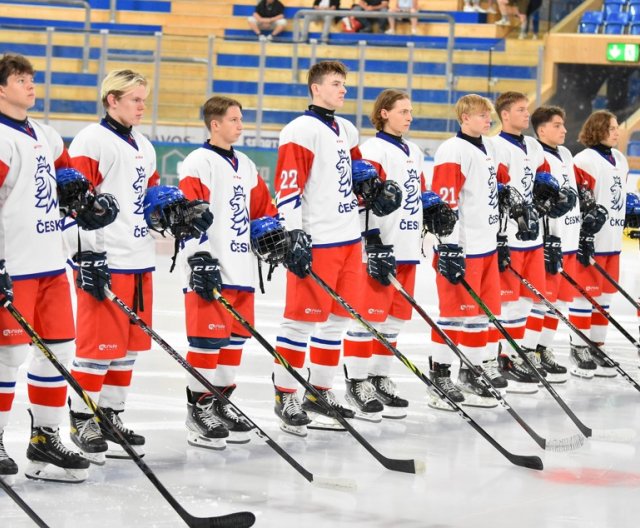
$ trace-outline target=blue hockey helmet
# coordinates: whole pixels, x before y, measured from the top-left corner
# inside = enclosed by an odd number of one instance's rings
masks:
[[[74,168],[61,168],[56,171],[56,177],[58,197],[61,213],[63,216],[80,211],[87,207],[92,200],[93,196],[91,189],[91,184],[81,172]]]
[[[427,231],[439,237],[449,235],[453,232],[457,219],[456,213],[450,208],[449,204],[445,203],[438,194],[432,191],[426,191],[421,194],[421,198],[423,210],[423,236]]]
[[[636,229],[640,228],[640,197],[635,193],[627,193],[626,200],[625,223],[625,227],[629,228]]]
[[[148,188],[143,199],[143,213],[145,221],[150,228],[159,232],[166,230],[174,231],[176,223],[184,219],[187,201],[184,195],[180,189],[174,186],[163,185],[159,185]]]
[[[554,176],[548,172],[542,171],[536,173],[533,188],[533,203],[535,207],[540,215],[548,215],[550,211],[559,197],[560,186]]]
[[[276,218],[269,216],[265,216],[251,221],[250,228],[250,239],[252,251],[261,260],[274,265],[283,262],[289,250],[290,244],[290,240],[287,232]]]

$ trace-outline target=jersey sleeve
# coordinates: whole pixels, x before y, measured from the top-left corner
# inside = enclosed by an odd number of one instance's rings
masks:
[[[278,211],[273,202],[273,199],[266,184],[261,176],[257,173],[257,183],[252,189],[250,195],[250,218],[251,220],[265,216],[277,216]]]
[[[86,135],[81,132],[71,143],[69,147],[69,153],[71,166],[83,174],[94,186],[98,186],[103,180],[103,176],[100,171],[99,164],[100,154],[98,148],[90,143]]]
[[[207,184],[212,180],[208,175],[204,173],[204,168],[209,166],[198,163],[192,155],[188,155],[182,163],[179,170],[179,182],[178,186],[188,200],[202,200],[211,203],[211,190]],[[206,232],[202,237],[195,239],[192,238],[185,241],[181,242],[178,259],[183,261],[181,265],[189,267],[185,260],[189,257],[199,251],[212,252]]]
[[[460,194],[466,179],[461,164],[460,156],[452,149],[450,144],[444,143],[436,152],[434,159],[434,169],[432,185],[432,191],[438,194],[454,211],[458,210]],[[442,242],[456,244],[459,242],[459,231],[456,223],[456,227],[450,236],[442,238]]]

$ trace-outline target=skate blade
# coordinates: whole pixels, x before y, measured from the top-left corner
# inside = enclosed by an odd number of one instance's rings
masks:
[[[568,375],[566,374],[555,374],[547,373],[547,378],[546,376],[547,381],[551,384],[559,384],[566,383],[568,380]]]
[[[206,449],[219,450],[224,450],[226,447],[226,438],[207,438],[197,433],[188,430],[187,441],[190,446],[197,447]]]
[[[615,368],[609,367],[604,367],[598,366],[598,367],[594,373],[595,377],[608,378],[613,378],[617,376],[618,374]]]
[[[66,483],[80,483],[85,481],[88,477],[88,469],[77,469],[61,468],[52,464],[44,462],[30,461],[25,471],[25,476],[30,479]]]
[[[438,397],[434,396],[435,397],[430,397],[428,402],[428,406],[434,409],[453,412],[456,411],[448,402]],[[457,404],[460,405],[464,403],[464,401]]]
[[[525,383],[509,380],[509,384],[506,390],[507,393],[518,394],[534,394],[538,392],[538,383]]]
[[[248,443],[252,440],[249,435],[249,431],[233,431],[229,430],[229,437],[226,438],[226,444],[244,444]]]
[[[311,421],[307,426],[308,429],[320,430],[339,431],[345,431],[344,427],[336,420],[333,418],[307,411],[307,413]]]
[[[465,401],[461,404],[465,406],[484,408],[493,408],[498,406],[498,402],[493,398],[486,397],[482,397],[472,394],[465,394]]]
[[[106,458],[113,459],[131,459],[128,453],[123,449],[121,445],[114,442],[107,440],[108,450],[104,454]],[[130,446],[133,448],[140,458],[144,457],[144,453],[141,446]]]
[[[308,433],[306,425],[298,426],[287,424],[281,421],[279,426],[282,431],[295,436],[302,437],[306,437]]]
[[[367,421],[373,423],[378,423],[382,422],[382,413],[369,413],[358,411],[354,409],[355,413],[355,418],[363,421]]]
[[[15,484],[16,480],[16,474],[0,474],[0,479],[2,479],[6,485],[7,484],[8,486],[12,486]]]
[[[98,453],[91,453],[81,450],[82,456],[87,459],[91,463],[95,465],[101,466],[105,465],[106,461],[106,457],[104,452]]]
[[[407,417],[407,407],[395,407],[385,406],[382,412],[382,418],[391,419],[403,419]]]
[[[572,375],[579,378],[588,379],[593,379],[594,375],[595,375],[593,370],[580,369],[574,366],[570,369],[571,376]]]

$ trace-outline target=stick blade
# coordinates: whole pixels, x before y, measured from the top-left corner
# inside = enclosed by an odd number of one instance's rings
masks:
[[[543,466],[542,460],[537,456],[529,456],[515,455],[510,455],[509,460],[514,464],[521,467],[525,467],[529,469],[542,470]]]
[[[554,439],[547,439],[545,445],[545,449],[554,452],[563,452],[572,451],[580,448],[584,445],[586,438],[583,434],[578,433],[569,437]]]
[[[335,478],[319,476],[314,475],[313,479],[312,484],[318,487],[340,491],[353,492],[357,490],[357,485],[355,479],[341,478]]]
[[[409,473],[414,474],[424,471],[424,463],[411,459],[389,459],[385,457],[379,460],[385,468],[394,471]]]
[[[251,512],[238,512],[230,514],[216,517],[204,518],[193,518],[193,522],[187,523],[194,528],[248,528],[254,525],[256,520],[255,515]]]

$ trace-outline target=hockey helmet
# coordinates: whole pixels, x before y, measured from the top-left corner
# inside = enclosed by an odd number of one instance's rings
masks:
[[[91,184],[81,172],[74,168],[61,168],[56,171],[56,175],[57,189],[60,209],[62,216],[78,212],[90,205],[93,197],[92,188]]]
[[[269,216],[265,216],[251,221],[250,228],[250,240],[252,250],[260,260],[275,265],[283,262],[290,248],[290,240],[287,232],[276,218]]]
[[[635,229],[640,228],[640,196],[634,193],[627,193],[626,202],[625,227]]]
[[[548,215],[550,211],[558,200],[559,197],[560,187],[556,179],[548,172],[541,171],[536,173],[533,188],[533,203],[535,207],[540,215]]]
[[[174,186],[162,185],[149,187],[145,194],[143,202],[143,213],[145,221],[150,228],[162,234],[167,229],[178,238],[177,234],[187,223],[187,201],[181,190]]]
[[[443,202],[440,196],[436,193],[432,191],[425,191],[421,196],[423,211],[423,232],[429,232],[439,237],[450,235],[453,231],[457,218],[456,214],[447,203]]]

